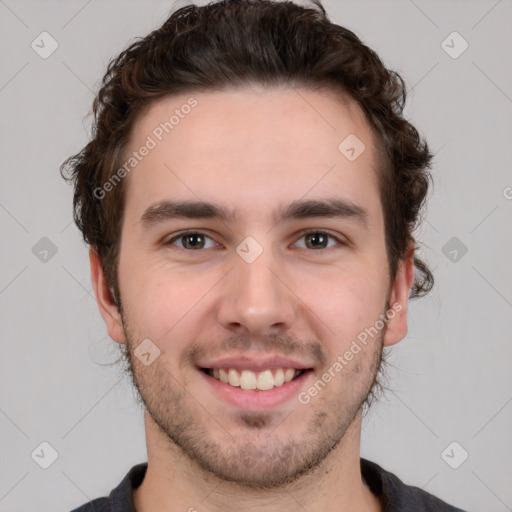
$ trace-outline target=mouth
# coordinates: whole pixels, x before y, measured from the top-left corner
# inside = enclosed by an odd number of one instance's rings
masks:
[[[269,391],[275,388],[279,388],[299,378],[306,373],[312,371],[312,369],[278,368],[270,368],[256,372],[246,369],[241,370],[232,368],[200,368],[201,371],[210,377],[229,386],[247,391]]]
[[[217,359],[205,359],[196,362],[195,368],[202,384],[202,389],[205,394],[205,399],[212,404],[219,401],[224,408],[226,404],[238,410],[258,412],[277,410],[282,406],[287,409],[302,404],[298,399],[298,394],[310,384],[318,372],[313,360],[304,360],[275,353],[247,352],[245,353],[227,353]],[[296,400],[297,404],[293,405]]]
[[[227,369],[203,368],[196,368],[205,386],[204,390],[206,401],[216,400],[229,405],[239,411],[241,410],[253,412],[277,411],[280,406],[288,407],[296,401],[295,407],[303,407],[298,400],[299,393],[309,385],[314,376],[314,369],[272,368],[254,372],[246,369],[238,370],[231,368]]]

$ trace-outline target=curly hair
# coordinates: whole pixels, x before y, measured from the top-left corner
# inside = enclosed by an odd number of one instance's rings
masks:
[[[119,166],[134,123],[152,103],[165,96],[176,94],[219,90],[229,87],[247,87],[255,84],[269,87],[282,85],[347,94],[360,105],[376,136],[379,156],[378,183],[384,218],[386,247],[391,279],[395,278],[400,261],[413,246],[415,274],[410,298],[422,296],[430,291],[434,283],[432,272],[416,254],[417,246],[412,233],[419,223],[419,216],[429,188],[432,155],[426,142],[402,115],[406,100],[406,86],[399,74],[386,68],[380,58],[351,31],[330,21],[320,0],[313,0],[308,8],[287,1],[257,0],[224,0],[201,6],[188,5],[172,13],[162,26],[143,38],[138,38],[110,62],[93,105],[94,120],[91,140],[79,153],[66,159],[59,169],[63,178],[74,183],[74,219],[86,242],[97,251],[114,301],[119,305],[118,268],[121,229],[125,203],[125,179],[100,199],[94,192],[111,178]]]

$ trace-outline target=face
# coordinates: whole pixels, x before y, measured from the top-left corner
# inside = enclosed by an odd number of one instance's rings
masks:
[[[156,143],[126,177],[127,190],[119,264],[119,282],[122,316],[109,301],[98,261],[91,257],[96,292],[111,338],[129,347],[130,371],[148,413],[170,447],[178,447],[199,470],[251,487],[266,488],[288,484],[317,467],[334,448],[345,442],[374,383],[384,346],[397,342],[406,334],[405,309],[412,276],[411,258],[400,267],[396,279],[390,282],[384,237],[384,223],[377,182],[378,165],[374,137],[357,104],[326,93],[303,90],[252,88],[178,96],[158,101],[136,122],[126,153],[127,158],[151,139]],[[351,148],[339,145],[351,133],[366,146],[355,160]],[[179,109],[182,115],[169,133],[156,129]],[[137,355],[136,349],[144,339],[145,363]],[[192,96],[197,103],[192,109],[182,108]],[[381,322],[389,307],[394,313],[387,323]],[[201,209],[189,202],[211,203]],[[293,380],[280,385],[285,375]],[[226,384],[223,370],[229,371]]]

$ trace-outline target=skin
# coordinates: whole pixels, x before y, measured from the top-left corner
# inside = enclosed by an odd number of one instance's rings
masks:
[[[137,512],[204,510],[296,511],[300,506],[309,511],[379,511],[383,506],[363,482],[359,466],[362,405],[375,381],[383,347],[399,342],[407,333],[407,301],[413,278],[413,249],[401,261],[395,280],[390,281],[384,238],[384,220],[377,186],[375,138],[358,104],[320,90],[252,88],[168,97],[153,104],[136,123],[125,154],[139,148],[155,128],[193,95],[199,103],[126,177],[127,192],[119,265],[119,284],[123,311],[114,305],[96,251],[90,250],[91,274],[99,308],[112,340],[128,346],[130,370],[145,407],[148,468],[143,484],[133,493]],[[307,390],[350,346],[351,342],[393,304],[402,308],[388,323],[318,395],[305,405],[294,398],[266,412],[250,414],[218,398],[195,367],[195,354],[207,357],[236,354],[281,354],[312,362],[313,369],[300,391]],[[368,210],[368,230],[354,219],[312,218],[274,223],[271,214],[276,206],[300,199],[324,199],[330,197],[348,199]],[[147,207],[162,200],[200,199],[235,209],[237,220],[225,222],[211,219],[174,219],[144,231],[139,219]],[[339,152],[338,145],[350,133],[363,141],[367,149],[352,163]],[[145,366],[132,353],[139,343],[148,337],[162,351],[152,364]],[[263,253],[250,265],[235,252],[236,247],[250,235],[263,247]],[[184,248],[189,239],[170,240],[183,229],[196,229],[207,236],[199,249]],[[331,239],[323,244],[299,233],[310,228],[329,233],[347,244]]]

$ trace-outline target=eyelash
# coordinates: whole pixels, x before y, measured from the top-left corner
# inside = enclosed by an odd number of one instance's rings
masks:
[[[334,240],[341,246],[346,246],[347,243],[335,236],[325,231],[319,230],[307,230],[299,233],[299,239],[311,234],[319,234],[324,235]],[[172,246],[176,240],[178,240],[189,235],[201,235],[212,240],[214,240],[204,233],[200,231],[188,230],[189,231],[184,231],[178,234],[163,244],[166,246]],[[329,247],[317,249],[310,249],[306,248],[305,250],[314,251],[322,251],[324,252],[330,249],[334,249],[337,247]],[[179,249],[189,252],[200,252],[207,249],[187,249],[179,246]]]

